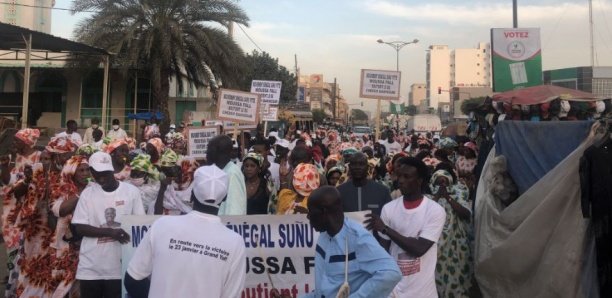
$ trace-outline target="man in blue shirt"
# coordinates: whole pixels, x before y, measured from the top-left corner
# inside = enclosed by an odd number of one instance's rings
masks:
[[[348,253],[348,283],[350,287],[350,297],[387,297],[402,277],[397,264],[379,244],[377,240],[361,224],[344,217],[340,194],[337,189],[331,186],[323,186],[312,193],[308,202],[308,216],[311,226],[317,231],[321,233],[318,239],[315,256],[315,290],[304,297],[335,297],[345,281],[345,260]]]

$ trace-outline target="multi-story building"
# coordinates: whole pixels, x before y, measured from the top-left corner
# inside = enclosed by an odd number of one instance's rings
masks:
[[[427,89],[427,85],[423,83],[415,83],[410,86],[409,98],[408,105],[420,106],[421,105],[421,101],[425,100],[427,98],[427,94],[426,89]]]
[[[593,67],[587,66],[589,67],[578,67],[549,70],[543,72],[543,78],[544,84],[549,84],[593,93],[594,94],[606,98],[612,98],[612,66]]]
[[[6,0],[0,7],[0,22],[18,26],[41,32],[47,33],[51,33],[51,27],[52,9],[48,8],[55,6],[55,0]]]
[[[438,108],[440,103],[445,103],[450,101],[451,96],[449,92],[453,87],[482,87],[486,88],[491,86],[491,54],[490,44],[481,42],[476,48],[451,50],[445,45],[434,45],[430,46],[427,54],[427,68],[426,72],[427,80],[427,89],[426,96],[429,100],[429,107]]]

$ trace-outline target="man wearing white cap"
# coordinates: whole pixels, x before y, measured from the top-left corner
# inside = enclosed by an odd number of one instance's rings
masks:
[[[75,226],[77,234],[83,236],[81,244],[76,279],[80,280],[80,291],[82,297],[121,297],[121,244],[129,243],[130,237],[120,226],[123,216],[130,215],[145,215],[139,189],[132,185],[118,181],[114,178],[114,170],[111,156],[104,152],[96,152],[89,159],[90,171],[96,183],[90,183],[81,195],[73,215],[72,222]]]
[[[229,183],[229,176],[215,165],[199,167],[194,176],[192,196],[193,211],[183,216],[169,216],[158,219],[152,226],[138,247],[128,267],[125,277],[125,286],[131,297],[240,297],[246,277],[246,253],[244,241],[240,235],[224,226],[217,214],[221,203],[225,200]]]

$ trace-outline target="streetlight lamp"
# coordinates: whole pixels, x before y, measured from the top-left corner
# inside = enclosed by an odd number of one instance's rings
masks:
[[[411,44],[415,44],[419,42],[418,38],[413,40],[414,41],[396,41],[386,42],[381,39],[379,39],[376,41],[380,44],[386,44],[390,46],[396,50],[396,71],[399,71],[399,51],[405,46]],[[380,105],[381,101],[379,99],[378,101],[378,110],[377,112],[379,116],[378,115],[377,122],[377,131],[376,135],[378,139],[380,120]],[[398,116],[397,128],[399,131],[399,118]]]
[[[418,38],[413,40],[414,41],[405,42],[407,41],[396,41],[386,42],[381,39],[378,39],[377,42],[381,44],[386,44],[392,47],[396,50],[396,71],[399,71],[399,51],[405,46],[411,44],[415,44],[419,42]]]

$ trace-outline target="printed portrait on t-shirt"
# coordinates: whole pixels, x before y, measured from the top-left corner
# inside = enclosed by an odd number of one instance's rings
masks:
[[[116,209],[114,208],[107,208],[104,213],[105,217],[106,223],[100,226],[100,227],[105,228],[119,228],[121,227],[121,223],[115,221],[116,215]]]

